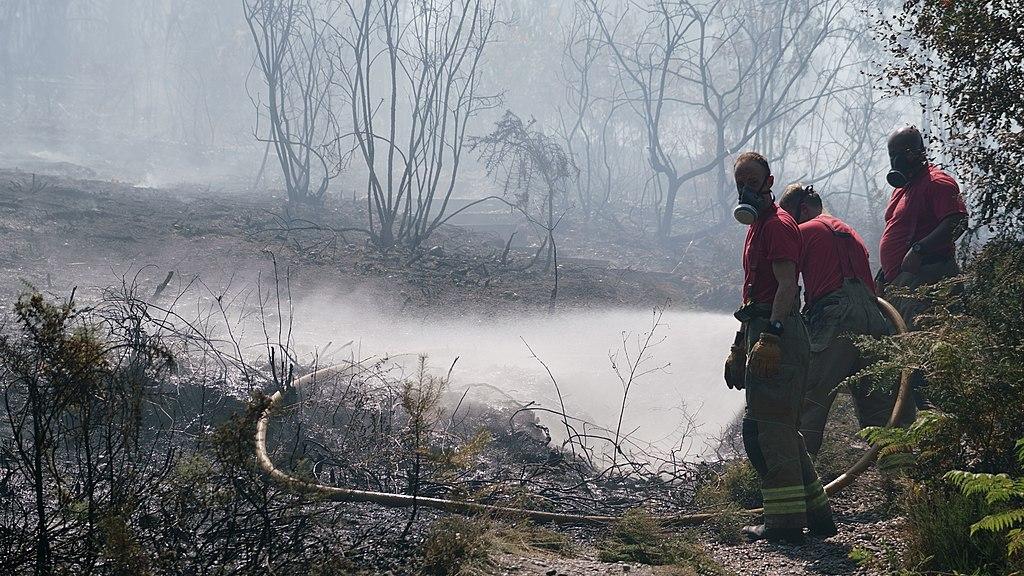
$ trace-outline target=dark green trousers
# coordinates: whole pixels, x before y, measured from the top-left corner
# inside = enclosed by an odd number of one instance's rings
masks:
[[[922,266],[918,273],[901,272],[890,282],[885,287],[901,287],[912,290],[937,283],[943,280],[954,277],[960,273],[960,269],[954,259],[948,260]],[[910,330],[915,330],[917,317],[928,310],[930,303],[925,300],[911,297],[895,296],[886,293],[885,297],[900,313]]]
[[[766,526],[770,528],[802,528],[808,525],[831,522],[831,511],[825,494],[799,430],[800,417],[810,356],[808,335],[802,319],[795,311],[785,320],[781,346],[781,364],[779,374],[770,378],[760,378],[747,371],[745,388],[746,400],[742,429],[745,450],[761,481]],[[767,327],[768,319],[759,317],[744,323],[748,353]]]
[[[870,364],[854,344],[851,336],[861,335],[880,336],[890,333],[891,328],[879,309],[874,295],[867,286],[856,280],[847,280],[841,288],[823,297],[810,308],[806,314],[810,339],[811,358],[807,393],[805,397],[801,420],[801,429],[809,454],[816,456],[820,449],[828,415],[843,381]],[[861,427],[886,425],[892,413],[898,391],[896,381],[882,386],[858,380],[847,387],[854,400],[856,413]],[[917,411],[910,405],[899,421],[903,425],[913,421]]]
[[[955,259],[948,260],[922,266],[917,273],[902,272],[886,285],[887,289],[891,287],[900,287],[912,290],[931,285],[960,274],[960,270]],[[927,312],[931,305],[929,301],[920,298],[892,295],[890,290],[886,290],[883,295],[897,310],[903,318],[909,330],[915,330],[918,317]],[[933,407],[926,399],[923,389],[927,384],[923,373],[919,370],[914,370],[911,381],[914,392],[914,399],[917,409],[928,409]]]

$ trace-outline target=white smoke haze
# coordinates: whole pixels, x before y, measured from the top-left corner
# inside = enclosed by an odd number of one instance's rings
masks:
[[[499,315],[426,315],[396,318],[357,301],[322,296],[297,299],[293,308],[293,334],[298,352],[309,358],[331,343],[335,350],[351,341],[352,345],[336,353],[327,348],[319,360],[321,364],[348,358],[391,357],[411,368],[421,354],[428,355],[433,372],[443,375],[457,358],[449,389],[459,392],[470,387],[469,399],[495,399],[489,388],[497,388],[522,405],[535,400],[544,408],[559,410],[559,400],[545,368],[531,355],[529,347],[547,365],[559,384],[568,414],[614,431],[624,390],[612,367],[611,355],[622,369],[625,363],[624,346],[635,359],[639,339],[651,330],[654,312],[642,310],[611,310]],[[722,381],[723,350],[728,350],[739,323],[730,315],[668,309],[661,317],[644,369],[652,370],[635,381],[627,400],[622,429],[640,444],[652,444],[665,453],[681,445],[691,459],[706,454],[723,428],[732,421],[743,404],[743,393],[726,389]],[[543,413],[539,415],[557,442],[565,438],[557,415]]]
[[[253,136],[267,138],[266,95],[242,2],[91,0],[4,0],[0,5],[0,163],[32,171],[72,171],[154,187],[186,183],[215,184],[230,188],[278,190],[284,185],[273,150]],[[699,89],[694,91],[694,37],[686,36],[671,67],[679,77],[667,90],[660,142],[678,174],[703,166],[721,152],[715,146],[761,149],[773,159],[779,185],[806,179],[833,199],[833,211],[854,215],[873,208],[871,195],[884,185],[884,134],[896,124],[922,121],[913,101],[886,97],[870,77],[884,57],[868,26],[894,7],[887,3],[830,0],[811,4],[731,2],[693,5],[707,16],[712,36],[732,39],[706,72],[715,92],[728,96],[716,114],[731,118],[720,126],[705,112]],[[469,136],[485,135],[505,109],[537,122],[541,130],[560,139],[577,159],[584,181],[614,202],[641,203],[665,191],[665,174],[653,174],[647,160],[644,120],[638,114],[638,87],[629,85],[627,70],[610,56],[590,7],[599,6],[608,22],[617,22],[615,43],[626,48],[642,40],[650,45],[656,62],[659,28],[641,3],[570,0],[514,0],[494,3],[496,25],[481,59],[479,95],[499,96],[466,121]],[[731,187],[723,176],[728,160],[680,188],[679,210],[717,213],[729,207]],[[338,133],[352,134],[347,125],[351,54],[329,50]],[[365,167],[351,157],[330,167],[339,170],[328,191],[343,196],[365,188]],[[456,197],[476,197],[488,193],[472,154],[465,154]],[[352,23],[340,0],[310,1],[315,15],[348,34]],[[789,110],[776,118],[755,114],[754,92],[779,93],[784,89],[793,91],[781,100],[759,104]],[[789,34],[796,44],[773,66],[769,51]],[[744,139],[744,124],[767,122],[753,137]],[[416,100],[408,94],[399,94],[400,108]],[[593,199],[589,191],[576,204],[589,207]],[[793,67],[803,71],[792,79],[784,75]],[[387,84],[383,70],[372,82]],[[750,57],[764,51],[764,62]]]

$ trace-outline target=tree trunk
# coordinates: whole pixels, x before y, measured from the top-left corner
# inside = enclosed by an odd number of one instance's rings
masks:
[[[662,240],[666,240],[670,237],[672,228],[675,201],[682,182],[673,178],[667,184],[664,208],[658,227],[658,237]]]

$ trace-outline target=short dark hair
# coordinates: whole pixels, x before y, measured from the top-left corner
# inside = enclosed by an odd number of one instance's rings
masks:
[[[745,162],[752,161],[762,166],[768,174],[772,173],[767,159],[763,155],[755,151],[747,151],[740,154],[736,159],[734,163],[734,168]]]
[[[805,185],[802,183],[795,183],[787,186],[779,201],[779,207],[788,212],[792,213],[796,212],[799,207],[804,204],[819,209],[823,207],[822,201],[819,195],[812,185]]]

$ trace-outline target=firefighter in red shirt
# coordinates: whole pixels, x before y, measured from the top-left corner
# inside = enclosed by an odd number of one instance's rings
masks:
[[[813,535],[829,536],[836,532],[829,503],[806,449],[798,428],[810,355],[807,331],[799,314],[797,277],[801,246],[799,230],[795,221],[775,204],[771,191],[774,181],[767,160],[756,152],[745,152],[736,159],[734,171],[740,203],[733,212],[738,221],[750,226],[743,249],[744,286],[742,290],[744,305],[735,313],[743,327],[726,362],[726,380],[730,387],[744,388],[746,400],[742,429],[745,450],[760,479],[764,504],[764,524],[744,527],[747,538],[796,543],[804,541],[803,528],[807,527]]]
[[[802,243],[799,265],[804,284],[805,307],[811,354],[807,391],[801,416],[801,429],[809,454],[816,456],[821,446],[824,427],[842,381],[868,365],[849,336],[860,335],[881,336],[890,333],[890,327],[876,304],[875,285],[870,272],[868,250],[860,235],[843,221],[824,213],[822,200],[813,187],[796,184],[788,186],[778,204],[798,222]],[[886,425],[894,407],[896,397],[895,388],[885,389],[865,381],[849,385],[861,427]],[[901,423],[912,422],[917,412],[911,407],[903,416]],[[897,465],[897,460],[889,459],[880,463],[881,469]]]
[[[915,126],[905,126],[889,135],[887,146],[892,169],[886,179],[895,188],[885,213],[885,226],[880,243],[881,269],[876,278],[883,292],[888,285],[916,289],[958,275],[959,271],[955,258],[954,241],[966,230],[967,212],[964,200],[956,182],[951,176],[927,161],[924,141],[920,132]],[[915,329],[915,319],[929,307],[928,302],[917,298],[886,296],[901,314],[910,329]],[[924,382],[920,371],[914,374],[915,400],[919,409],[927,406],[919,391]]]

